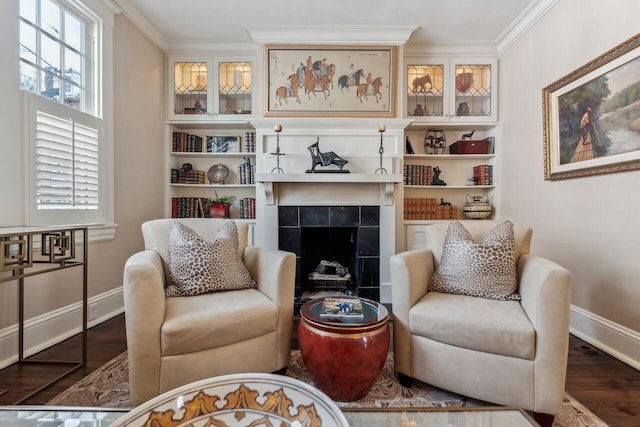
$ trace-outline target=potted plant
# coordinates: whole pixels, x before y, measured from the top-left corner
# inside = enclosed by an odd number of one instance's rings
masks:
[[[231,195],[223,196],[219,196],[215,191],[215,198],[208,199],[204,202],[209,207],[210,217],[213,218],[230,218],[230,207],[236,199],[236,196]]]

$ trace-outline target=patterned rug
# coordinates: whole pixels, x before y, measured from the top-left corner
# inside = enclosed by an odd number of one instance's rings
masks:
[[[380,377],[366,397],[356,402],[338,402],[339,407],[444,407],[483,406],[489,403],[476,400],[449,392],[418,381],[410,388],[402,387],[395,377],[393,369],[393,354],[390,353]],[[127,353],[125,352],[98,369],[47,403],[49,405],[104,407],[131,407],[128,386],[128,366]],[[605,423],[565,392],[562,411],[554,420],[554,427],[608,427]],[[311,384],[312,380],[305,369],[301,354],[297,349],[292,352],[291,362],[287,371],[287,375]]]

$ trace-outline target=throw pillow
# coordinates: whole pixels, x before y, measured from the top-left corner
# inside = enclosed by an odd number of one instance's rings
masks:
[[[480,243],[476,243],[465,227],[459,221],[452,221],[447,230],[440,265],[431,278],[429,285],[429,290],[433,291],[474,296],[500,300],[520,300],[520,296],[517,292],[517,283],[515,251],[515,237],[512,223],[507,221],[498,225],[486,235]]]
[[[179,222],[174,223],[169,236],[169,267],[173,283],[165,288],[165,296],[192,296],[215,291],[256,288],[257,286],[237,253],[239,242],[237,228],[233,221],[228,221],[211,241],[206,241],[190,228]]]

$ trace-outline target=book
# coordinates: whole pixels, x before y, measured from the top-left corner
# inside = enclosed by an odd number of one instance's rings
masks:
[[[359,298],[328,297],[327,297],[323,301],[320,316],[323,317],[347,317],[360,318],[364,317],[362,302]]]

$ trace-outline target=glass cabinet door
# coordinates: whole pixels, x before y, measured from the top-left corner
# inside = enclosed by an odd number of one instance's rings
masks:
[[[243,59],[233,60],[220,59],[216,61],[217,81],[218,84],[215,114],[223,116],[228,115],[248,115],[252,114],[253,104],[252,93],[253,69],[251,59],[241,60]]]
[[[456,110],[452,113],[454,117],[473,119],[494,117],[494,105],[492,95],[492,78],[494,71],[491,63],[470,63],[466,64],[455,64],[454,68],[455,72],[454,84],[455,86],[455,99],[454,104]]]
[[[497,60],[493,58],[483,58],[475,59],[463,58],[459,60],[454,58],[437,58],[418,58],[408,59],[406,67],[406,117],[414,118],[416,122],[435,122],[439,123],[458,122],[462,123],[481,122],[493,122],[497,121],[496,86]]]
[[[407,115],[411,117],[420,117],[443,118],[445,114],[445,68],[444,64],[411,64],[407,66]]]
[[[211,118],[209,111],[209,65],[207,61],[190,61],[172,60],[170,63],[170,71],[172,79],[171,86],[172,99],[169,104],[169,115],[172,119],[195,120],[210,120]]]

